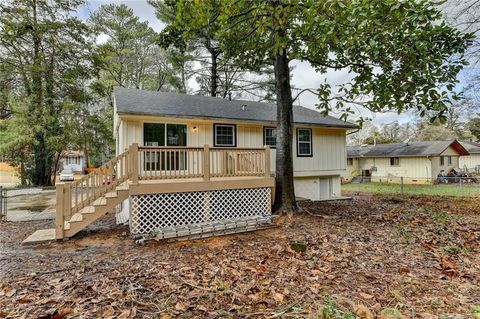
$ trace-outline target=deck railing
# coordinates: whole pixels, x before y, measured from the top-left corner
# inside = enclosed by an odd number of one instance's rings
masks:
[[[160,147],[146,146],[138,147],[138,170],[139,174],[138,179],[142,180],[163,179],[196,178],[202,178],[206,180],[217,177],[256,176],[270,176],[270,151],[268,147],[262,148],[210,148],[207,144],[203,147]]]
[[[138,146],[138,144],[132,144],[129,149],[82,178],[70,183],[57,183],[56,190],[56,216],[57,238],[62,238],[64,221],[68,221],[75,214],[121,184],[128,181],[136,185],[139,180],[153,180],[199,178],[207,181],[213,178],[245,176],[259,177],[263,176],[270,177],[270,150],[268,146],[264,148],[210,148],[207,144],[203,147],[164,147]]]
[[[63,238],[63,233],[64,221],[68,221],[72,216],[83,208],[91,204],[96,200],[122,183],[128,180],[132,175],[133,166],[132,163],[133,157],[131,156],[133,147],[114,158],[92,172],[75,181],[67,183],[56,183],[56,230],[57,238]]]

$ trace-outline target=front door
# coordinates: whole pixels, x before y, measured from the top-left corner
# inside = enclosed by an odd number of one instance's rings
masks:
[[[144,146],[174,146],[179,147],[187,145],[187,126],[183,124],[146,123],[144,123]],[[144,164],[145,170],[165,170],[169,171],[176,170],[186,170],[186,151],[181,149],[167,150],[158,150],[152,149],[152,151],[147,151],[145,155]]]

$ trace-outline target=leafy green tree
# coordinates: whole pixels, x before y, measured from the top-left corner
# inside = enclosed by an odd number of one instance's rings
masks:
[[[33,174],[34,166],[33,157],[29,155],[33,152],[33,145],[36,143],[35,138],[35,131],[39,128],[35,128],[35,124],[30,122],[30,118],[28,112],[28,101],[21,99],[10,98],[8,102],[9,108],[9,115],[8,119],[0,119],[0,154],[4,155],[12,165],[19,167],[20,179],[22,185],[27,185],[31,179],[30,178]]]
[[[445,140],[449,140],[454,139],[458,137],[455,131],[450,129],[443,125],[437,124],[423,124],[418,130],[413,139],[417,141],[426,141]]]
[[[90,77],[90,29],[80,20],[72,15],[72,11],[82,4],[82,0],[59,0],[55,1],[35,0],[5,0],[0,3],[0,53],[0,64],[8,66],[9,75],[14,75],[15,86],[11,90],[17,100],[24,100],[27,104],[27,110],[19,113],[15,116],[23,116],[32,129],[33,141],[31,147],[32,167],[29,178],[34,185],[50,185],[53,181],[52,177],[58,156],[65,146],[64,132],[62,128],[62,114],[65,103],[72,100],[80,78]],[[7,144],[13,141],[7,139]],[[15,137],[8,133],[8,137]]]
[[[181,90],[181,82],[175,72],[174,62],[169,60],[170,56],[155,44],[157,35],[147,22],[141,22],[138,17],[134,15],[133,10],[124,4],[119,5],[113,4],[103,5],[91,15],[90,20],[98,35],[106,36],[106,41],[99,45],[98,65],[104,71],[101,77],[110,87],[117,86],[140,89],[163,90]]]
[[[214,20],[196,30],[187,40],[183,36],[184,30],[175,21],[178,10],[175,0],[148,0],[149,4],[155,8],[157,17],[167,25],[159,35],[159,45],[167,49],[171,50],[197,64],[194,71],[195,79],[200,87],[196,93],[225,98],[240,98],[248,94],[260,100],[270,100],[274,89],[273,70],[268,64],[254,72],[238,65],[231,59],[226,58],[217,36],[221,25]],[[219,0],[207,0],[208,4],[214,11],[211,15],[216,16],[220,13]]]
[[[416,108],[423,116],[428,109],[436,111],[435,117],[444,117],[458,73],[466,63],[462,56],[471,41],[472,34],[462,34],[442,21],[441,16],[433,1],[413,1],[382,0],[362,1],[340,0],[321,1],[307,0],[286,0],[252,1],[247,0],[199,1],[178,0],[177,5],[176,25],[184,39],[195,38],[198,31],[214,23],[218,28],[215,34],[226,57],[243,67],[255,70],[267,63],[274,67],[276,87],[277,113],[276,192],[274,208],[279,211],[296,211],[297,207],[294,194],[292,152],[292,125],[293,121],[292,96],[289,67],[292,60],[307,61],[319,73],[327,77],[327,71],[346,69],[354,76],[350,81],[333,89],[330,83],[326,82],[318,87],[319,107],[324,115],[335,108],[343,112],[342,119],[354,112],[350,103],[359,104],[374,112],[389,110],[400,112]]]
[[[479,118],[478,116],[473,118],[468,122],[467,126],[472,135],[478,140],[476,141],[480,141],[480,116]]]

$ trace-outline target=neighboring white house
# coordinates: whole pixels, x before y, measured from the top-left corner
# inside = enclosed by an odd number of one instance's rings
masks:
[[[460,142],[464,147],[471,154],[469,155],[460,157],[460,161],[459,162],[460,168],[465,169],[466,169],[470,172],[480,173],[480,143],[476,142],[468,141],[460,141]]]
[[[235,100],[231,101],[219,98],[187,95],[120,88],[115,88],[114,93],[114,132],[116,143],[117,154],[121,153],[133,143],[146,146],[201,146],[241,148],[246,147],[262,147],[266,145],[271,147],[270,166],[273,173],[275,169],[276,124],[276,105],[274,104]],[[358,126],[329,116],[324,117],[319,112],[299,106],[294,106],[293,157],[296,196],[315,200],[328,200],[340,195],[340,177],[346,171],[346,132]]]
[[[369,145],[361,146],[351,146],[347,148],[348,159],[347,160],[347,172],[343,177],[347,181],[356,176],[370,177],[372,181],[381,181],[400,182],[399,178],[403,177],[405,182],[419,183],[428,182],[436,178],[441,171],[448,173],[451,169],[457,169],[462,167],[458,160],[470,154],[457,140],[449,141],[429,141],[402,143]]]
[[[60,159],[59,171],[61,172],[65,170],[69,170],[75,173],[79,173],[83,174],[86,168],[85,157],[83,151],[78,151],[70,150],[62,152]]]

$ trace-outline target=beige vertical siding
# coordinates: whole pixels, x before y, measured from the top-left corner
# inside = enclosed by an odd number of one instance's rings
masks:
[[[295,183],[298,188],[296,192],[298,196],[309,198],[313,200],[329,199],[334,195],[340,195],[340,175],[345,173],[346,167],[346,152],[345,129],[312,128],[313,152],[312,157],[298,157],[296,143],[296,128],[294,128],[293,156],[294,166]],[[176,118],[148,117],[117,117],[118,135],[117,145],[118,151],[122,151],[134,142],[143,145],[143,123],[170,123],[187,125],[187,146],[202,146],[206,145],[214,146],[213,123],[220,123],[237,124],[237,147],[264,147],[263,134],[264,125],[241,123],[230,121],[193,120]],[[275,172],[275,162],[276,150],[271,149],[271,170]],[[319,181],[320,177],[328,179]]]
[[[459,167],[462,169],[466,167],[469,171],[474,172],[476,167],[480,166],[480,154],[472,154],[468,156],[461,156],[459,159]]]
[[[188,129],[187,132],[187,146],[202,146],[206,144],[213,146],[213,123],[231,123],[237,125],[237,147],[263,147],[263,125],[249,124],[241,124],[229,122],[199,121],[174,118],[166,118],[156,117],[154,118],[126,119],[119,120],[118,141],[118,147],[121,152],[132,143],[136,142],[143,146],[143,123],[148,122],[186,124]],[[346,155],[345,130],[341,129],[336,129],[312,128],[313,140],[313,157],[298,157],[296,147],[296,128],[294,131],[294,144],[293,148],[294,156],[294,165],[295,175],[303,176],[339,175],[345,172],[346,166]],[[272,148],[271,161],[272,172],[275,168],[275,150]],[[197,127],[195,132],[193,127]]]
[[[459,168],[459,156],[457,151],[451,147],[448,147],[445,151],[441,153],[441,156],[447,156],[452,156],[452,164],[448,164],[448,158],[446,157],[445,160],[444,165],[441,165],[441,161],[439,156],[432,157],[432,174],[435,178],[441,170],[445,170],[448,173],[451,169],[455,168]]]
[[[301,176],[305,174],[314,174],[323,175],[335,172],[335,175],[343,173],[346,169],[346,146],[345,131],[341,130],[316,128],[312,129],[313,139],[313,157],[297,157],[296,133],[295,129],[294,136],[295,141],[294,146],[294,167],[296,175]]]
[[[358,158],[352,158],[353,164],[351,165],[346,164],[346,170],[344,174],[342,174],[342,177],[346,178],[351,177],[353,177],[361,175],[360,163],[360,159]]]
[[[429,158],[425,157],[401,157],[400,162],[398,166],[390,166],[390,158],[362,158],[360,166],[362,170],[367,170],[376,167],[376,170],[372,170],[372,177],[400,177],[402,176],[406,178],[431,178],[431,162]]]

